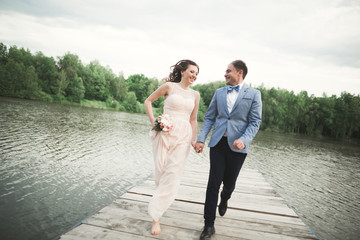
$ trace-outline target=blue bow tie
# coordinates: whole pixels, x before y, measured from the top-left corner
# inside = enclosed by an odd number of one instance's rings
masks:
[[[227,91],[230,92],[233,90],[239,91],[240,86],[238,85],[234,86],[228,85],[227,87]]]

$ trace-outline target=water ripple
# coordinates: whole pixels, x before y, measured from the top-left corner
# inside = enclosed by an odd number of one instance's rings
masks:
[[[271,183],[274,187],[287,201],[293,208],[298,215],[316,232],[319,237],[326,239],[357,239],[359,235],[360,231],[355,222],[360,220],[360,205],[359,207],[360,194],[357,189],[360,182],[359,174],[360,168],[359,147],[332,141],[320,141],[309,138],[299,137],[294,137],[278,134],[267,134],[260,132],[255,139],[255,143],[249,158],[253,159],[249,165],[260,170]]]
[[[148,118],[144,115],[116,112],[23,100],[0,98],[0,211],[0,239],[52,239],[62,233],[81,220],[92,214],[115,199],[136,183],[146,178],[152,173],[153,165],[151,145],[148,135],[149,127]],[[359,149],[350,145],[270,133],[260,132],[254,141],[244,167],[259,169],[276,190],[308,225],[323,239],[355,239],[359,234],[359,229],[357,224],[360,220],[360,196],[358,190],[360,175]],[[208,148],[202,155],[191,152],[188,160],[201,168],[208,169]]]

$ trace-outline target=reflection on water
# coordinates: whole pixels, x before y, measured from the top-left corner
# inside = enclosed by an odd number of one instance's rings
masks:
[[[132,114],[23,100],[0,98],[0,239],[52,239],[114,200],[129,188],[148,177],[152,171],[152,156],[148,132],[150,125],[146,116],[141,114]],[[302,219],[323,239],[356,239],[360,232],[358,226],[360,220],[359,193],[357,189],[360,181],[360,151],[358,146],[349,146],[343,143],[321,141],[307,138],[260,132],[255,139],[244,167],[259,169]],[[208,150],[200,155],[191,152],[189,161],[208,167]]]

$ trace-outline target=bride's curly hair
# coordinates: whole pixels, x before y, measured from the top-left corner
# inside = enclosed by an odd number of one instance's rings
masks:
[[[171,67],[172,71],[169,75],[169,77],[167,81],[172,82],[180,82],[181,80],[181,71],[185,71],[188,67],[190,65],[196,66],[198,69],[198,73],[199,71],[199,66],[193,61],[185,59],[186,60],[181,60]]]

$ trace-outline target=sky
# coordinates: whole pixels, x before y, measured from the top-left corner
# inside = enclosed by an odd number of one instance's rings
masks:
[[[69,52],[78,55],[84,65],[96,60],[103,66],[107,66],[116,74],[122,74],[127,77],[133,74],[143,74],[147,77],[161,79],[168,76],[171,66],[181,59],[191,59],[199,65],[200,69],[196,84],[201,84],[224,80],[224,74],[228,64],[233,60],[240,59],[246,63],[249,71],[245,79],[246,83],[256,87],[262,84],[268,89],[273,87],[292,91],[296,94],[304,90],[310,95],[321,96],[325,93],[329,96],[347,92],[356,95],[360,94],[360,0],[188,0],[58,0],[0,0],[0,42],[8,46],[28,49],[34,54],[40,50],[45,56],[60,57]]]

